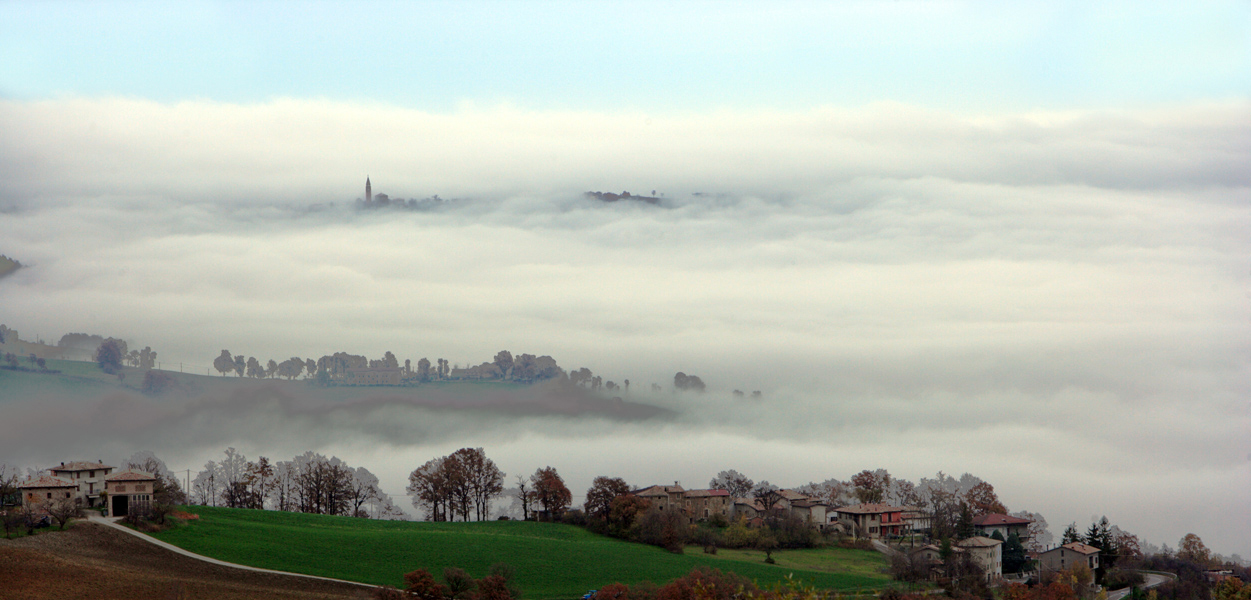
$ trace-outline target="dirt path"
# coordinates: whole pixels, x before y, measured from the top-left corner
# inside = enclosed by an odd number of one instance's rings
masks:
[[[93,522],[75,522],[64,532],[50,531],[31,537],[0,541],[0,600],[24,600],[50,598],[83,598],[120,599],[143,598],[181,600],[204,599],[242,600],[246,599],[277,600],[315,599],[319,600],[366,599],[370,597],[368,589],[358,584],[296,576],[270,571],[252,570],[212,563],[175,552],[115,529]]]
[[[318,576],[272,570],[260,568],[228,562],[197,554],[134,530],[117,523],[119,519],[113,518],[91,517],[88,519],[93,523],[109,527],[122,532],[136,537],[145,542],[156,545],[171,552],[219,566],[247,570],[262,573],[266,573],[319,580],[357,586],[367,590],[372,590],[375,586],[362,583]]]

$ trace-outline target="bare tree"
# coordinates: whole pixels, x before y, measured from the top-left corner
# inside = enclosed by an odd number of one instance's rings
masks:
[[[728,491],[732,498],[744,498],[749,497],[755,485],[753,481],[735,470],[720,471],[710,482],[708,486],[712,489],[719,489]]]
[[[73,496],[67,493],[66,497],[58,498],[45,505],[45,509],[53,520],[59,525],[59,529],[63,530],[70,520],[81,516],[82,510],[80,505]]]
[[[366,504],[379,498],[380,492],[378,478],[369,471],[363,467],[358,467],[353,471],[349,485],[348,496],[350,507],[350,515],[358,517],[368,517],[369,513],[361,508]]]
[[[527,489],[527,479],[521,475],[517,475],[517,494],[522,506],[523,514],[523,519],[528,521],[530,517],[530,503],[533,497],[531,491]]]

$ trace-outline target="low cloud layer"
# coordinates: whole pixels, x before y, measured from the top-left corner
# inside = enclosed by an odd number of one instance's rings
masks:
[[[479,364],[501,349],[551,355],[567,370],[587,366],[607,380],[631,380],[636,413],[613,414],[608,400],[579,397],[564,404],[528,399],[522,412],[499,398],[377,397],[328,410],[328,397],[288,397],[259,385],[256,398],[206,395],[172,406],[134,397],[91,398],[84,413],[62,397],[5,405],[6,422],[25,424],[1,437],[5,453],[55,454],[55,428],[38,437],[43,410],[60,411],[66,430],[99,429],[125,436],[116,415],[146,415],[186,435],[143,433],[115,456],[149,448],[197,465],[227,444],[282,457],[310,444],[373,469],[397,495],[408,469],[464,445],[484,446],[513,474],[549,463],[569,473],[576,487],[614,469],[637,484],[680,478],[697,485],[725,467],[788,486],[882,466],[909,478],[967,470],[994,482],[1010,507],[1044,512],[1054,528],[1104,512],[1126,529],[1171,544],[1192,528],[1219,551],[1251,555],[1247,525],[1197,515],[1240,515],[1251,492],[1251,174],[1251,106],[1244,103],[1063,114],[953,115],[894,105],[788,113],[669,115],[528,112],[505,107],[433,114],[387,107],[289,101],[253,106],[111,100],[0,103],[0,251],[30,266],[0,281],[0,323],[53,340],[70,330],[119,336],[159,351],[163,366],[204,373],[222,348],[257,358],[317,357],[336,351]],[[376,191],[407,198],[438,195],[454,200],[422,211],[358,211],[352,206],[368,173]],[[664,193],[661,205],[596,203],[581,191]],[[697,374],[710,385],[704,397],[668,394],[674,371]],[[733,398],[733,389],[763,391],[762,401]]]

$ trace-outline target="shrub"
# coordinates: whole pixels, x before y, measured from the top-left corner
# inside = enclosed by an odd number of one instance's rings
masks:
[[[722,532],[722,545],[729,548],[746,548],[754,545],[759,535],[758,530],[752,529],[747,526],[745,520],[739,519],[732,524]]]
[[[1136,571],[1130,571],[1114,568],[1105,574],[1104,582],[1105,588],[1113,590],[1120,589],[1128,587],[1142,585],[1145,580],[1144,576],[1140,573]]]

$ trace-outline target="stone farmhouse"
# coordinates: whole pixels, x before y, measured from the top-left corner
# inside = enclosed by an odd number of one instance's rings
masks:
[[[129,469],[116,473],[111,473],[117,468],[98,462],[77,461],[50,468],[51,475],[42,475],[28,479],[17,486],[24,506],[40,512],[46,512],[51,502],[63,499],[70,500],[84,508],[104,507],[106,516],[126,516],[131,507],[146,505],[151,502],[156,477],[147,473]]]
[[[45,475],[28,479],[17,486],[24,506],[39,511],[45,511],[52,502],[63,499],[75,498],[76,486],[72,483],[52,476]]]

